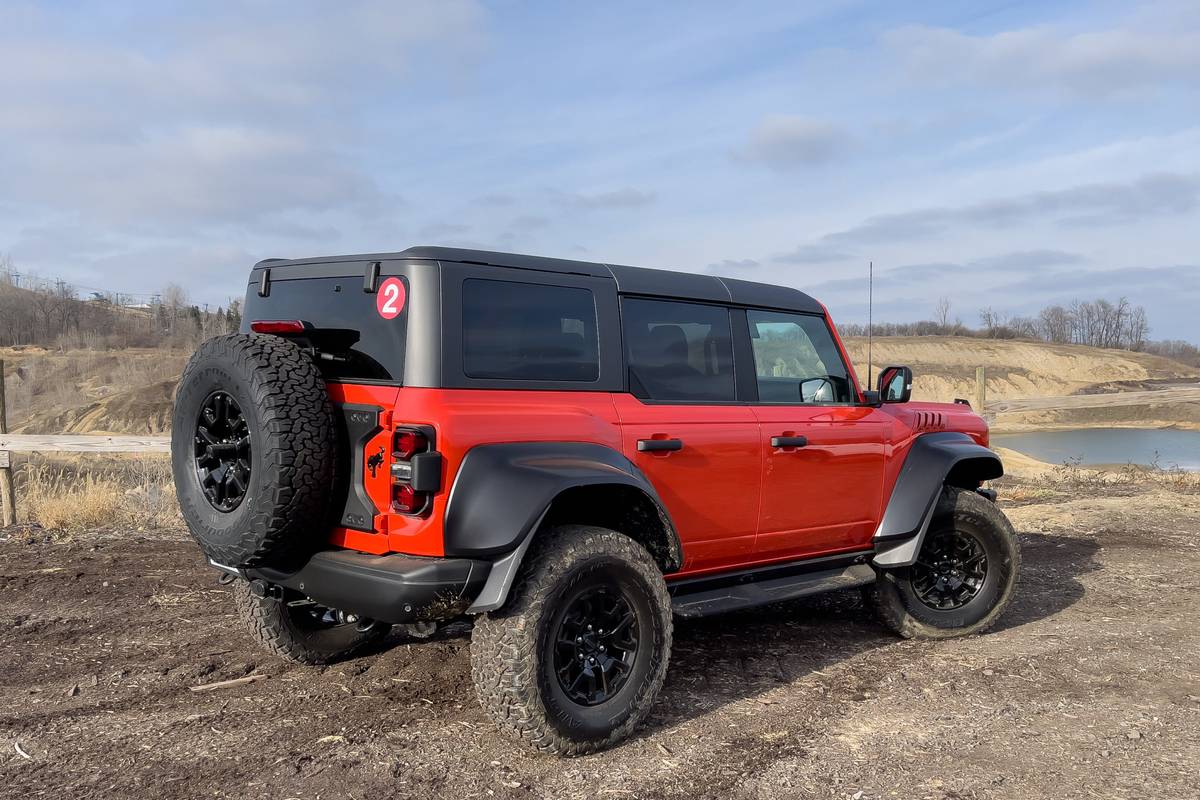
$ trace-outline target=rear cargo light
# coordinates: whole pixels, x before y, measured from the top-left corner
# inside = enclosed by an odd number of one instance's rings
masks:
[[[288,334],[300,334],[304,333],[306,329],[306,325],[303,321],[297,320],[259,320],[251,322],[251,330],[256,333],[281,335]]]
[[[439,490],[441,485],[441,455],[433,450],[433,428],[398,428],[393,435],[393,449],[390,473],[392,484],[392,512],[414,515],[423,513],[429,507],[433,494]]]

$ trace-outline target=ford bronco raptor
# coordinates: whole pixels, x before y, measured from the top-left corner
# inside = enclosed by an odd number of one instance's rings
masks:
[[[480,702],[502,728],[541,751],[569,755],[595,751],[625,738],[648,713],[668,669],[673,620],[753,607],[835,589],[859,587],[884,624],[902,636],[949,637],[981,631],[997,620],[1012,596],[1019,569],[1018,540],[984,483],[1003,474],[983,420],[965,404],[910,403],[912,372],[902,365],[882,370],[876,392],[862,389],[825,307],[796,289],[702,275],[459,249],[416,247],[397,253],[261,262],[250,273],[242,332],[205,341],[182,374],[173,416],[172,466],[183,515],[210,564],[224,573],[253,635],[275,655],[309,665],[361,653],[398,624],[427,635],[437,623],[472,615],[471,668]]]

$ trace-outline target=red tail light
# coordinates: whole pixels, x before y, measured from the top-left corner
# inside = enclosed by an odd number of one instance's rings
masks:
[[[394,439],[394,447],[393,458],[400,460],[406,460],[411,459],[413,455],[426,451],[428,447],[428,441],[424,434],[419,431],[403,429],[396,432]]]
[[[393,485],[392,496],[393,509],[400,513],[411,514],[419,511],[425,502],[424,497],[415,491],[410,484]]]
[[[441,455],[432,449],[433,429],[401,428],[394,432],[391,469],[392,485],[392,512],[413,515],[422,514],[429,506],[432,497],[440,488],[441,474]]]
[[[292,334],[301,334],[305,332],[307,327],[303,321],[297,320],[258,320],[251,322],[250,326],[252,331],[256,333],[281,335]]]

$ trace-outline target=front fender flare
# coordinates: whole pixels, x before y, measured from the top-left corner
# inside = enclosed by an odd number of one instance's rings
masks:
[[[872,563],[878,567],[891,568],[911,565],[919,552],[943,488],[947,484],[973,489],[982,481],[1003,476],[1003,466],[998,456],[991,450],[978,444],[968,435],[958,432],[940,432],[921,435],[910,449],[873,540],[877,551]]]

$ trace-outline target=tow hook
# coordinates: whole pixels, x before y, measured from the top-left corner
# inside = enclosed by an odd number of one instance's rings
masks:
[[[996,490],[984,488],[981,487],[976,489],[976,492],[993,503],[996,503],[998,497]]]
[[[283,591],[281,587],[277,585],[269,583],[261,579],[254,579],[249,582],[249,588],[252,595],[257,598],[262,599],[266,599],[281,600],[283,596]]]

